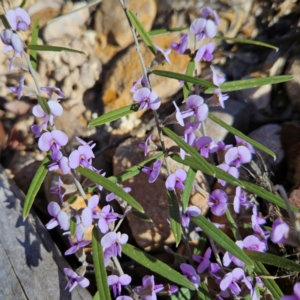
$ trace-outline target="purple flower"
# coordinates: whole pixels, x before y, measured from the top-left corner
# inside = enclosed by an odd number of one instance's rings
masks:
[[[237,168],[229,166],[230,165],[225,164],[221,164],[217,166],[218,168],[222,169],[222,170],[236,178],[239,178],[239,172]],[[227,185],[226,184],[226,181],[219,179],[218,178],[218,182],[223,186]]]
[[[134,101],[140,103],[140,109],[145,109],[149,107],[149,108],[153,110],[157,110],[160,106],[161,105],[161,101],[156,92],[152,91],[149,88],[145,87],[143,88],[141,88],[134,92],[133,97]]]
[[[72,270],[68,268],[64,268],[64,272],[69,278],[69,280],[65,288],[66,289],[70,286],[69,292],[71,292],[78,284],[83,288],[87,288],[85,287],[89,286],[89,280],[86,278],[77,274]]]
[[[255,150],[253,146],[249,143],[240,138],[241,137],[235,136],[236,144],[236,146],[244,146],[253,154],[255,154]]]
[[[266,243],[261,241],[259,238],[254,235],[249,235],[251,236],[247,236],[243,241],[244,248],[251,251],[258,252],[264,252],[267,250],[266,245]]]
[[[239,294],[241,291],[241,289],[237,283],[237,281],[241,281],[240,280],[245,278],[245,274],[242,268],[236,268],[231,272],[227,273],[223,278],[220,283],[220,289],[223,291],[225,291],[228,287],[234,295],[239,295]]]
[[[23,43],[18,34],[14,33],[9,29],[5,29],[1,32],[0,36],[2,41],[6,46],[3,51],[5,53],[9,52],[13,50],[20,53],[23,52],[24,48]]]
[[[101,232],[102,233],[104,234],[108,232],[109,228],[109,224],[114,222],[119,218],[122,216],[114,212],[113,208],[109,205],[107,205],[103,207],[100,214],[98,222],[98,227]]]
[[[290,228],[288,224],[281,219],[279,218],[277,218],[273,224],[272,227],[271,241],[276,244],[279,243],[287,243],[288,239],[288,235]]]
[[[101,245],[105,248],[110,248],[110,251],[111,249],[113,255],[111,256],[117,256],[117,255],[121,256],[121,253],[122,247],[120,246],[128,242],[128,235],[126,234],[122,234],[119,232],[110,232],[108,233],[102,237],[101,241]]]
[[[221,89],[215,89],[214,92],[214,96],[212,96],[216,98],[218,102],[218,106],[220,106],[224,109],[225,108],[224,101],[228,100],[229,98],[230,97],[226,94],[222,94],[221,91]]]
[[[39,149],[42,151],[56,150],[59,150],[59,148],[64,146],[67,144],[68,140],[68,139],[67,135],[63,132],[59,130],[54,130],[52,131],[43,133],[39,139],[38,144]]]
[[[187,207],[184,213],[181,217],[181,222],[183,227],[189,227],[190,219],[190,217],[196,217],[200,215],[201,213],[201,209],[199,207],[195,206],[190,206],[188,207]]]
[[[173,50],[177,51],[178,54],[183,54],[186,50],[188,46],[188,34],[184,34],[180,39],[179,43],[173,42],[171,42],[170,46]]]
[[[52,152],[51,156],[52,162],[48,167],[49,171],[60,170],[63,174],[67,174],[70,172],[70,168],[68,164],[68,158],[64,156],[63,156],[62,152],[56,149],[55,148]]]
[[[196,138],[194,131],[200,128],[201,124],[201,123],[194,124],[189,122],[187,122],[185,128],[183,140],[191,146],[194,146]],[[184,161],[186,152],[181,147],[180,150],[180,156]]]
[[[164,287],[162,284],[156,285],[155,284],[153,275],[151,276],[147,275],[143,277],[142,282],[142,286],[139,286],[134,289],[135,292],[140,296],[141,300],[157,300],[157,298],[156,294],[164,289]]]
[[[69,157],[69,164],[70,168],[75,169],[80,165],[87,168],[90,168],[92,163],[91,162],[92,158],[94,158],[95,157],[93,152],[90,146],[88,145],[84,145],[86,146],[79,146],[77,150],[72,151]]]
[[[50,86],[47,86],[39,88],[44,92],[50,97],[51,97],[54,92],[57,96],[57,100],[58,99],[66,98],[66,97],[59,88]]]
[[[164,58],[164,62],[163,60],[164,63],[165,61],[169,63],[170,65],[171,63],[171,62],[169,58],[170,57],[168,57],[171,52],[171,49],[167,49],[165,50],[156,45],[155,46],[156,50],[162,54]]]
[[[227,193],[220,189],[216,189],[208,196],[208,200],[207,205],[211,207],[211,211],[214,215],[219,216],[223,215],[226,212],[228,203],[228,198]]]
[[[59,116],[62,115],[63,111],[63,109],[62,107],[57,101],[49,100],[48,103],[50,110],[50,116],[46,114],[42,108],[39,104],[35,105],[32,110],[33,115],[38,118],[45,118],[45,122],[48,123],[49,120],[50,125],[53,125],[53,119],[55,116]]]
[[[208,247],[204,254],[204,256],[193,255],[193,259],[199,263],[198,267],[197,268],[197,272],[200,274],[202,274],[210,265],[211,264],[210,259],[212,251],[210,247]]]
[[[122,286],[128,285],[131,281],[131,277],[129,275],[125,274],[123,275],[119,276],[121,277],[114,275],[109,275],[107,278],[109,287],[110,286],[112,286],[114,296],[116,297],[116,296],[121,294]]]
[[[213,66],[212,65],[210,66],[213,74],[213,82],[216,86],[220,87],[219,86],[226,81],[226,79],[224,75]]]
[[[204,18],[213,20],[216,26],[219,26],[220,24],[219,18],[215,10],[213,10],[209,7],[205,7],[200,10],[202,17],[204,17]]]
[[[63,185],[64,184],[60,177],[58,177],[58,184],[54,186],[50,187],[50,193],[55,194],[57,194],[59,197],[61,201],[62,204],[63,202],[63,198],[65,194],[62,194],[61,188]]]
[[[189,112],[192,110],[193,111],[198,122],[202,122],[203,121],[207,118],[209,109],[208,108],[208,107],[204,102],[203,98],[198,95],[190,95],[186,100],[186,104],[189,108],[190,109]],[[183,112],[181,113],[187,113],[187,111]]]
[[[228,251],[224,253],[223,259],[223,263],[225,267],[228,267],[232,261],[236,266],[240,267],[242,267],[244,266],[244,262],[237,258],[229,252]],[[235,244],[241,249],[245,248],[244,247],[243,241],[236,241]]]
[[[23,87],[24,89],[24,84],[25,74],[20,75],[19,84],[20,85],[16,86],[9,87],[10,91],[15,94],[18,95],[18,99],[20,99],[22,97]]]
[[[162,161],[161,160],[157,160],[153,165],[152,167],[148,167],[144,166],[142,169],[142,172],[146,173],[148,176],[149,174],[149,178],[148,182],[150,183],[154,183],[158,177],[160,172],[160,169],[162,165]]]
[[[53,201],[49,203],[47,208],[48,212],[53,218],[45,225],[48,230],[52,229],[59,225],[62,230],[68,230],[70,227],[70,221],[68,216],[65,212],[61,210],[60,206],[55,202],[53,202]]]
[[[199,18],[195,20],[194,20],[191,25],[190,28],[190,32],[195,35],[196,35],[197,39],[200,40],[204,39],[205,37],[209,38],[213,38],[216,34],[217,33],[217,29],[215,23],[211,20],[207,20],[203,18]]]
[[[257,207],[255,204],[253,207],[253,214],[251,217],[252,224],[252,228],[255,234],[258,235],[267,245],[266,241],[269,237],[270,235],[268,231],[264,231],[260,226],[261,224],[265,224],[266,222],[266,220],[258,215],[257,211]]]
[[[133,298],[129,296],[119,296],[115,299],[118,300],[133,300]]]
[[[213,52],[215,47],[213,42],[206,44],[199,48],[196,54],[195,59],[197,61],[201,61],[202,59],[209,62],[210,61],[213,59]]]
[[[209,153],[213,153],[217,151],[218,149],[218,147],[212,139],[208,136],[203,136],[199,138],[195,141],[196,148],[197,147],[200,151],[201,156],[207,158],[209,157]]]
[[[167,179],[165,184],[167,189],[170,190],[174,190],[176,186],[179,190],[184,190],[184,185],[183,183],[186,179],[187,174],[186,173],[183,169],[177,169],[174,174],[169,175]]]
[[[293,288],[294,295],[287,296],[283,296],[282,295],[281,300],[300,300],[300,282],[299,282],[295,284]]]
[[[246,194],[242,191],[242,188],[238,186],[236,189],[236,191],[233,203],[234,206],[234,210],[236,213],[240,213],[240,207],[243,206],[249,206],[253,205],[248,201]]]
[[[10,25],[13,30],[17,30],[26,31],[28,28],[31,22],[31,20],[27,12],[21,8],[19,7],[15,9],[11,9],[6,12],[6,17]]]
[[[99,202],[99,196],[97,195],[93,195],[88,201],[88,206],[84,209],[83,210],[81,214],[81,218],[82,224],[86,227],[90,227],[92,224],[93,218],[98,218],[99,216],[100,210],[96,208]]]
[[[196,288],[198,288],[200,283],[200,278],[198,274],[196,272],[193,266],[190,265],[185,263],[181,263],[183,264],[180,264],[180,268],[183,274],[188,280],[194,284]]]
[[[130,92],[134,93],[139,89],[144,87],[148,87],[148,85],[145,75],[143,74],[135,83],[134,81],[131,89]]]
[[[146,138],[145,142],[139,143],[139,148],[140,146],[143,150],[144,148],[144,155],[147,156],[147,154],[148,154],[150,150],[149,146],[152,141],[152,134],[151,134]]]
[[[238,168],[244,163],[247,163],[251,161],[252,157],[252,156],[249,150],[244,146],[240,146],[236,147],[233,147],[228,150],[225,155],[225,161],[227,165],[230,165],[235,167]]]

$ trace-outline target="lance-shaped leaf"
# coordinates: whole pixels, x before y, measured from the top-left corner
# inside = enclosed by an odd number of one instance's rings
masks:
[[[70,230],[71,236],[74,236],[75,234],[76,229],[77,221],[75,217],[72,217],[70,220]]]
[[[209,300],[211,299],[208,288],[207,284],[205,282],[201,281],[199,289],[197,292],[198,292],[198,296],[200,300]]]
[[[123,244],[122,247],[122,251],[124,254],[140,264],[150,270],[177,284],[192,290],[195,290],[195,286],[185,277],[175,270],[168,265],[162,262],[156,258],[145,252],[129,244]]]
[[[50,115],[51,111],[47,101],[45,98],[39,95],[36,97],[38,98],[38,102],[41,106],[44,112],[48,115]]]
[[[178,245],[181,239],[181,222],[179,206],[177,201],[177,197],[176,196],[175,191],[168,191],[167,189],[167,194],[168,206],[169,210],[170,218],[171,229],[174,235],[177,246]]]
[[[23,218],[26,219],[32,206],[36,196],[48,172],[47,165],[50,161],[50,157],[46,156],[39,167],[35,174],[34,178],[32,180],[25,199],[23,210]]]
[[[274,299],[276,300],[280,300],[283,295],[283,294],[281,290],[275,281],[276,280],[266,278],[266,277],[271,275],[269,273],[262,263],[259,262],[254,260],[255,270],[259,275],[264,275],[259,277],[263,282],[264,284],[271,293]]]
[[[220,85],[219,88],[222,92],[226,92],[235,91],[239,90],[252,88],[270,84],[275,84],[284,82],[289,81],[293,79],[293,76],[289,75],[282,75],[278,76],[274,76],[263,78],[253,78],[244,80],[240,80],[236,81],[226,82]],[[214,88],[209,88],[204,91],[205,94],[210,94],[214,93]]]
[[[256,252],[245,250],[245,252],[253,261],[257,261],[266,264],[286,269],[291,271],[300,272],[300,266],[299,264],[280,256],[267,253],[257,252]]]
[[[145,29],[136,16],[132,11],[128,10],[127,9],[127,14],[132,24],[135,28],[139,34],[142,39],[154,55],[157,53],[156,49],[151,38]]]
[[[38,51],[48,51],[59,52],[64,51],[77,53],[86,55],[85,54],[85,52],[78,50],[70,48],[58,46],[47,45],[43,45],[31,44],[32,45],[28,45],[28,49]]]
[[[189,27],[187,26],[183,27],[169,28],[163,28],[149,31],[148,34],[151,36],[155,36],[163,34],[165,34],[173,32],[178,32],[183,31],[189,29]]]
[[[23,0],[21,4],[20,5],[21,8],[23,8],[26,4],[27,1],[25,0]]]
[[[209,164],[212,169],[214,173],[214,177],[221,179],[235,186],[239,186],[260,197],[267,200],[272,203],[282,208],[286,209],[286,207],[283,199],[272,193],[257,185],[243,180],[237,179],[231,175],[225,172],[221,169],[214,166],[205,161],[205,163]],[[186,156],[184,161],[178,154],[170,154],[171,158],[178,162],[188,166],[190,166],[198,170],[199,170],[208,175],[212,175],[211,172],[207,172],[207,167],[203,166],[203,164],[200,164],[190,157]],[[293,211],[299,210],[294,206],[290,205]]]
[[[140,212],[136,210],[132,210],[131,213],[133,216],[143,221],[153,223],[152,219],[147,216],[147,215]]]
[[[31,36],[31,44],[36,44],[38,40],[39,26],[39,19],[36,19],[36,21],[34,23]],[[37,51],[35,50],[31,50],[30,53],[30,61],[33,69],[36,70],[37,64]]]
[[[120,118],[128,115],[137,111],[138,111],[140,104],[133,104],[126,106],[107,113],[91,121],[88,125],[91,126],[97,126],[105,124],[116,120]]]
[[[191,219],[194,223],[200,227],[207,236],[213,239],[213,240],[227,251],[228,251],[236,257],[240,259],[240,260],[244,262],[250,274],[252,271],[254,267],[253,263],[249,257],[224,233],[214,225],[205,218],[205,217],[201,215],[199,216]]]
[[[81,174],[97,184],[101,185],[103,187],[109,191],[112,192],[125,201],[130,205],[139,211],[144,212],[142,207],[132,196],[127,193],[120,187],[115,184],[115,183],[101,175],[91,170],[80,166],[76,170]]]
[[[99,230],[98,228],[94,226],[92,233],[92,243],[93,261],[95,272],[96,281],[98,292],[98,294],[96,299],[105,300],[109,300],[111,299],[110,292],[108,285],[106,269],[104,263],[103,249],[100,240],[100,235]]]
[[[181,288],[180,288],[176,294],[172,294],[170,299],[173,300],[193,299],[192,298],[192,292],[188,289],[183,287]]]
[[[159,76],[175,79],[180,80],[191,83],[201,86],[211,88],[214,92],[214,89],[219,88],[211,82],[201,79],[191,76],[173,72],[160,70],[153,70],[152,73]]]
[[[250,143],[252,145],[258,149],[259,149],[270,155],[274,158],[275,161],[276,157],[276,156],[274,152],[270,150],[266,147],[254,140],[248,137],[230,125],[229,125],[211,113],[210,112],[208,117],[213,121],[229,131],[230,132],[235,135]]]
[[[122,172],[113,176],[108,177],[108,179],[115,183],[118,182],[122,182],[139,174],[144,166],[149,166],[161,157],[163,156],[163,152],[160,152],[155,155],[140,163],[130,168],[129,168]]]
[[[192,59],[191,59],[188,64],[186,72],[186,76],[187,75],[192,77],[194,75],[195,65],[195,61]],[[184,101],[187,98],[190,92],[190,89],[192,85],[193,84],[189,82],[185,82],[183,88]]]
[[[187,173],[187,177],[185,183],[185,187],[183,191],[182,198],[182,209],[183,213],[184,213],[188,205],[192,190],[196,174],[197,171],[190,167]]]
[[[239,38],[235,38],[223,36],[215,36],[214,38],[223,40],[227,40],[236,42],[241,43],[251,44],[259,46],[261,46],[273,49],[277,51],[278,51],[279,48],[270,44],[265,43],[258,41],[246,39]]]

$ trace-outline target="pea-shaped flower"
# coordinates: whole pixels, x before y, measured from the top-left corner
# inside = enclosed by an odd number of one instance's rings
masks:
[[[182,169],[177,169],[174,174],[172,174],[169,176],[168,177],[165,184],[167,189],[170,190],[174,190],[176,186],[179,190],[184,190],[184,186],[183,182],[185,181],[187,176],[186,172]]]
[[[146,87],[144,87],[139,89],[133,94],[133,98],[135,102],[140,103],[140,109],[145,109],[149,107],[149,108],[153,110],[157,110],[160,106],[161,105],[161,101],[156,92],[152,91],[148,88]]]

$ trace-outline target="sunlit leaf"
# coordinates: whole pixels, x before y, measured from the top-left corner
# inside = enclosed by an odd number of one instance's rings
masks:
[[[188,205],[190,198],[194,182],[196,174],[197,171],[190,167],[187,173],[187,177],[184,185],[185,185],[182,196],[182,209],[183,213],[184,213]]]
[[[279,48],[274,46],[270,44],[265,43],[258,41],[246,39],[239,38],[235,38],[223,36],[215,36],[214,38],[223,40],[227,40],[236,42],[241,43],[251,44],[259,46],[261,46],[273,49],[277,51],[278,51]]]
[[[78,50],[70,48],[58,46],[44,45],[30,44],[32,45],[28,45],[28,49],[38,51],[50,51],[59,52],[64,51],[77,53],[81,54],[85,54],[85,52]]]
[[[38,40],[39,28],[39,19],[36,19],[33,26],[31,37],[31,44],[37,44]],[[30,61],[33,69],[36,70],[37,64],[37,51],[35,50],[31,50],[30,53]]]
[[[25,199],[23,210],[23,218],[26,219],[29,213],[34,201],[37,194],[48,172],[47,166],[50,161],[50,157],[46,156],[39,167],[35,174],[33,179],[32,180]]]
[[[153,30],[147,33],[151,36],[155,36],[163,34],[165,34],[173,32],[178,32],[183,31],[189,29],[189,27],[185,26],[185,27],[169,28],[164,28]]]
[[[118,186],[113,182],[105,177],[89,169],[81,167],[78,167],[76,170],[81,174],[89,179],[94,182],[98,184],[107,190],[111,192],[112,192],[125,201],[130,205],[139,211],[144,212],[142,207],[132,196],[125,192],[122,188]]]
[[[180,80],[198,85],[204,87],[212,88],[214,91],[214,89],[219,88],[211,82],[198,78],[191,76],[183,74],[168,71],[160,70],[153,70],[152,73],[159,76]]]
[[[220,85],[220,87],[219,87],[222,92],[226,92],[235,91],[239,90],[252,88],[270,84],[275,84],[284,82],[289,81],[293,79],[293,76],[289,75],[282,75],[278,76],[274,76],[263,78],[253,78],[244,80],[232,81],[226,82]],[[214,93],[214,88],[209,88],[204,91],[205,94],[210,94]]]
[[[128,16],[132,24],[135,28],[139,34],[142,39],[154,55],[157,53],[156,49],[151,38],[145,29],[136,16],[132,11],[128,10],[127,9]]]
[[[100,237],[99,229],[96,227],[94,227],[92,233],[92,243],[93,261],[96,280],[97,287],[98,291],[98,294],[96,299],[105,300],[109,300],[111,299],[110,292],[107,281],[107,276],[106,269],[104,263],[103,249],[101,244]]]
[[[170,266],[162,262],[156,258],[145,252],[129,244],[123,244],[122,247],[122,253],[129,257],[143,266],[152,271],[158,274],[179,285],[187,288],[195,291],[195,286],[185,277],[183,275],[176,271]]]
[[[171,229],[174,235],[176,243],[179,244],[179,243],[181,239],[181,220],[179,206],[175,192],[176,191],[168,191],[167,189],[168,209],[169,207],[170,221]]]
[[[248,142],[255,147],[274,157],[274,161],[276,158],[276,157],[275,153],[266,147],[254,140],[248,137],[241,132],[236,129],[230,125],[229,125],[211,113],[209,113],[209,118],[215,122],[216,123],[223,127],[233,134],[239,137]]]
[[[88,125],[91,126],[97,126],[105,124],[119,119],[120,118],[135,112],[138,111],[140,104],[132,104],[127,106],[126,106],[107,113],[91,121]]]
[[[191,76],[191,78],[194,74],[195,66],[195,61],[192,59],[191,59],[188,64],[186,71],[186,75]],[[183,91],[184,99],[185,101],[190,92],[190,89],[192,85],[192,83],[188,82],[184,82]]]

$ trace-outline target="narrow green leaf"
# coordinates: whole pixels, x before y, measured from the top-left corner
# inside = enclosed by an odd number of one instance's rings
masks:
[[[85,52],[78,50],[70,48],[60,46],[44,45],[30,44],[32,45],[28,45],[28,49],[32,50],[41,51],[49,51],[58,52],[63,51],[72,52],[82,54],[86,55],[85,54]]]
[[[180,214],[179,205],[177,201],[177,197],[175,193],[175,191],[168,191],[167,189],[167,195],[169,211],[170,217],[171,229],[173,233],[175,238],[176,244],[180,244],[179,243],[181,239],[181,219]]]
[[[199,85],[200,86],[211,88],[214,91],[215,88],[219,88],[211,82],[201,79],[191,76],[173,72],[161,70],[153,70],[152,73],[159,76],[175,79],[179,80],[183,80],[183,81]]]
[[[281,290],[275,281],[276,280],[264,278],[264,276],[262,276],[260,277],[264,284],[271,293],[275,300],[280,300],[283,295],[282,291]],[[265,268],[263,264],[257,261],[255,262],[254,260],[255,270],[259,275],[263,275],[268,276],[270,275],[266,268]]]
[[[144,212],[142,207],[132,196],[127,193],[120,187],[115,184],[115,183],[101,175],[89,169],[81,167],[78,167],[76,170],[81,174],[89,179],[94,182],[100,185],[109,191],[112,192],[125,201],[130,205],[139,211]]]
[[[160,152],[155,155],[140,163],[120,173],[113,176],[108,177],[108,179],[115,183],[118,182],[122,182],[137,175],[141,172],[142,167],[147,166],[149,166],[161,157],[163,156],[163,152]]]
[[[153,223],[152,219],[147,216],[147,215],[140,212],[136,210],[132,210],[131,213],[133,216],[143,221]]]
[[[39,99],[37,99],[39,104],[40,104],[44,112],[48,115],[50,115],[51,111],[47,101],[44,97],[38,95],[37,98]]]
[[[273,76],[265,78],[254,78],[243,80],[234,81],[222,83],[219,88],[220,88],[222,92],[226,92],[235,91],[239,90],[252,88],[269,84],[275,84],[284,82],[289,81],[293,79],[293,76],[289,75],[282,75],[278,76]],[[214,88],[209,88],[204,91],[205,94],[210,94],[214,93]]]
[[[70,228],[71,236],[74,236],[75,234],[76,229],[77,221],[75,217],[72,217],[70,220]]]
[[[101,300],[100,297],[99,291],[97,291],[94,296],[93,299],[94,300]]]
[[[286,207],[283,199],[272,193],[257,185],[243,180],[237,179],[231,175],[205,161],[205,163],[210,165],[214,173],[214,177],[221,179],[231,184],[236,186],[240,186],[245,189],[262,198],[267,200],[272,203],[282,208],[286,209]],[[211,172],[207,172],[207,168],[201,164],[200,164],[190,157],[186,156],[183,161],[178,154],[170,154],[171,158],[176,161],[183,164],[194,168],[201,171],[207,175],[211,175]],[[294,206],[290,205],[293,211],[299,210]]]
[[[188,64],[186,72],[186,76],[187,75],[192,77],[194,74],[195,67],[195,63],[194,59],[191,59]],[[189,82],[185,82],[183,88],[184,101],[187,98],[190,92],[190,89],[192,85],[193,84]]]
[[[132,24],[135,28],[139,34],[142,39],[154,55],[157,53],[156,49],[151,38],[140,22],[136,16],[132,11],[128,10],[127,9],[127,14]]]
[[[162,262],[156,258],[145,252],[129,244],[123,244],[122,247],[122,252],[124,254],[145,267],[150,270],[177,284],[192,290],[195,290],[195,286],[185,277],[175,270],[168,265]]]
[[[201,281],[199,289],[197,292],[198,292],[198,295],[201,300],[211,300],[210,294],[209,293],[208,286],[204,283],[206,282]]]
[[[276,157],[276,156],[274,152],[270,150],[266,147],[254,140],[248,137],[233,127],[229,125],[211,113],[210,112],[208,117],[213,121],[229,131],[230,132],[235,135],[250,143],[252,145],[258,149],[259,149],[270,155],[274,158],[275,161]]]
[[[26,0],[23,0],[20,5],[19,7],[23,8],[26,4]]]
[[[78,197],[77,195],[74,195],[72,196],[67,200],[68,204],[72,204],[75,203]]]
[[[300,272],[300,265],[292,261],[280,256],[271,254],[269,253],[256,252],[245,250],[245,252],[253,261],[257,261],[266,264],[286,269],[291,271]]]
[[[254,45],[261,46],[273,49],[277,51],[279,50],[279,48],[275,46],[265,43],[258,41],[246,39],[239,38],[235,38],[223,36],[216,36],[213,38],[224,40],[228,40],[240,43],[252,44]]]
[[[183,191],[182,198],[182,209],[183,213],[184,213],[188,205],[192,190],[196,174],[197,171],[190,167],[187,173],[187,177],[185,183],[185,187]]]
[[[167,127],[163,128],[164,133],[168,135],[172,140],[176,142],[178,146],[191,155],[197,163],[201,165],[203,171],[205,169],[205,173],[209,175],[215,176],[215,172],[213,166],[206,161],[193,147],[188,144],[180,137]]]
[[[23,210],[23,218],[26,219],[32,206],[36,196],[48,172],[47,165],[50,161],[50,157],[46,156],[39,167],[35,174],[34,178],[32,180],[25,199]]]
[[[38,40],[39,26],[39,19],[36,19],[35,23],[34,23],[32,31],[31,44],[37,44]],[[30,61],[33,69],[36,70],[37,64],[37,51],[35,50],[31,50],[30,53]]]
[[[229,207],[226,211],[226,216],[231,229],[234,237],[236,241],[237,240],[241,240],[241,237],[239,233],[238,227],[230,211],[230,209]]]
[[[89,126],[97,126],[105,124],[116,120],[122,117],[138,111],[140,104],[133,104],[126,106],[107,113],[91,121],[88,125]]]
[[[170,299],[173,300],[187,300],[192,299],[192,294],[190,290],[186,288],[180,288],[176,294],[172,294]]]
[[[227,251],[228,251],[236,257],[240,259],[240,260],[244,262],[251,274],[254,266],[253,263],[249,257],[224,233],[219,229],[215,227],[212,223],[207,220],[204,216],[201,215],[195,218],[191,218],[193,222],[201,228],[206,235],[213,239],[213,240]]]
[[[189,29],[189,27],[187,26],[183,27],[171,28],[163,28],[149,31],[148,34],[151,36],[155,36],[169,33],[174,32],[178,32],[183,31]]]
[[[100,235],[99,230],[98,228],[94,226],[92,233],[92,242],[93,260],[95,272],[96,282],[98,290],[99,296],[100,297],[95,299],[105,300],[109,300],[111,299],[110,292],[108,285],[106,269],[104,263],[103,249],[100,240]]]

